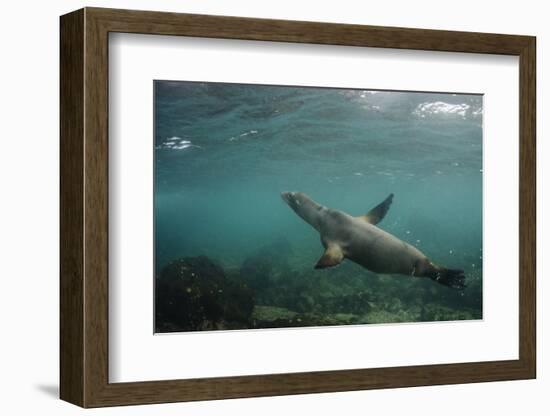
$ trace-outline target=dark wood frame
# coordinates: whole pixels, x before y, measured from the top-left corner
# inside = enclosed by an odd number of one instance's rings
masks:
[[[536,378],[535,288],[536,208],[535,180],[535,84],[536,42],[534,37],[522,36],[305,22],[91,8],[84,8],[61,17],[61,86],[60,99],[61,159],[60,326],[60,395],[63,400],[85,407],[137,404],[386,388]],[[515,360],[281,374],[126,383],[109,383],[108,376],[108,38],[109,32],[118,32],[307,43],[511,55],[519,56],[520,76],[520,123],[518,148],[520,155],[520,252],[519,283],[519,359]]]

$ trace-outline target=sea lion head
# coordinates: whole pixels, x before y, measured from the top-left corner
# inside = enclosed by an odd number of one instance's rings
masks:
[[[319,226],[318,221],[320,213],[323,209],[323,206],[319,205],[308,196],[301,192],[282,192],[281,197],[290,208],[303,219],[311,225],[316,228]]]
[[[295,211],[299,210],[301,206],[305,204],[307,201],[311,201],[309,197],[301,192],[282,192],[281,195],[282,199]]]

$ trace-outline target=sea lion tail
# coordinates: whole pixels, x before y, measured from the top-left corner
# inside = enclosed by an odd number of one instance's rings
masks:
[[[464,271],[459,269],[454,269],[440,268],[435,275],[431,279],[439,283],[454,289],[462,290],[466,288]]]

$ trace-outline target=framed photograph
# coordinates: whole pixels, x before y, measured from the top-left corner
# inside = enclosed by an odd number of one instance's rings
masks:
[[[60,398],[83,407],[92,407],[524,379],[536,377],[535,290],[535,112],[535,37],[106,9],[86,8],[61,16],[61,369]]]

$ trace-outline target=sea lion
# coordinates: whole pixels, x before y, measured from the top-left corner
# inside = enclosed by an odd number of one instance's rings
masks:
[[[376,226],[385,216],[393,200],[392,193],[381,203],[362,216],[354,217],[341,211],[325,207],[317,203],[302,192],[282,192],[281,197],[300,217],[319,232],[325,251],[316,264],[314,268],[324,268],[336,266],[346,258],[376,273],[408,275],[418,277],[427,277],[441,284],[456,289],[465,289],[465,278],[463,270],[455,269],[450,269],[436,265],[418,249]]]

